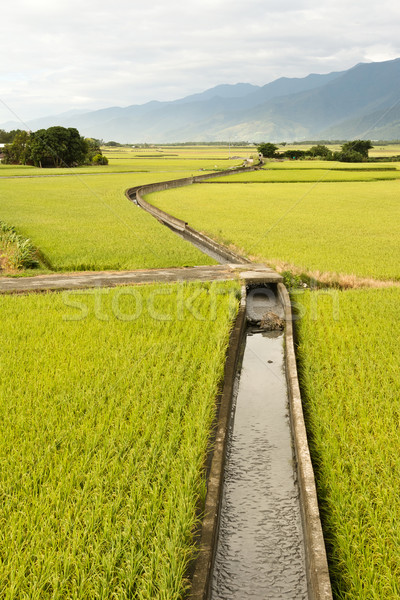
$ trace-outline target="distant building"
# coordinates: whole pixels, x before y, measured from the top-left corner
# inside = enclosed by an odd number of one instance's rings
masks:
[[[4,157],[4,154],[2,150],[5,146],[5,144],[4,143],[0,143],[0,163],[1,163]]]

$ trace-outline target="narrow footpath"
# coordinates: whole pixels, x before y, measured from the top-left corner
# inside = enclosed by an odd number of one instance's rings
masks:
[[[112,287],[124,285],[136,285],[154,283],[163,283],[185,281],[209,281],[240,280],[257,283],[267,279],[276,282],[282,281],[282,277],[271,269],[263,265],[251,264],[247,265],[237,264],[223,264],[223,265],[162,269],[123,271],[109,271],[43,275],[32,277],[0,277],[0,294],[11,294],[68,290],[101,287]]]

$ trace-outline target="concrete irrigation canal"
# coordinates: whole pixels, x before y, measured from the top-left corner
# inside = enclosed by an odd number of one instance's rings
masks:
[[[219,533],[213,570],[211,600],[242,600],[244,589],[246,599],[274,598],[305,600],[307,596],[307,583],[299,497],[291,438],[284,358],[283,310],[275,286],[248,289],[246,317],[248,322],[243,343],[243,356],[237,375],[229,428],[223,490],[221,500]]]
[[[245,259],[191,228],[188,224],[151,205],[142,197],[152,192],[192,184],[207,178],[202,176],[128,189],[126,196],[174,231],[223,264],[241,266],[240,278],[244,281],[241,306],[232,333],[210,467],[199,554],[194,567],[190,600],[330,600],[332,595],[316,492],[304,421],[294,353],[292,314],[289,295],[278,274],[265,267],[252,265]]]

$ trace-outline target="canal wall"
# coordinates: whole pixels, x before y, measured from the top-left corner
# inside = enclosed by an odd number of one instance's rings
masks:
[[[242,167],[234,170],[228,170],[194,176],[180,179],[165,181],[127,189],[125,193],[126,197],[131,201],[135,202],[142,208],[151,214],[162,223],[174,230],[197,246],[203,246],[215,254],[218,254],[226,261],[234,263],[251,263],[251,261],[215,241],[204,234],[195,230],[184,221],[175,217],[156,207],[147,201],[144,196],[151,193],[182,187],[190,185],[211,179],[233,174],[237,172],[250,172],[256,170],[256,167]]]
[[[277,298],[283,307],[285,324],[285,361],[290,420],[293,439],[300,498],[300,503],[305,552],[308,596],[309,600],[332,600],[332,593],[325,547],[321,524],[313,469],[308,444],[300,393],[297,370],[293,334],[293,316],[289,294],[283,283],[277,283]],[[227,440],[234,382],[237,374],[236,370],[245,333],[247,300],[246,287],[243,286],[239,312],[233,328],[227,357],[222,396],[220,404],[216,439],[212,457],[204,515],[201,531],[199,551],[195,564],[191,590],[187,600],[208,600],[210,595],[212,571],[219,525],[219,517],[222,493]]]

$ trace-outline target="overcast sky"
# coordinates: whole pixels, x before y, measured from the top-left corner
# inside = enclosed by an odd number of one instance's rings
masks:
[[[1,56],[0,63],[0,123],[15,119],[16,114],[22,121],[74,109],[93,109],[144,103],[150,100],[173,100],[224,83],[247,82],[261,86],[281,76],[296,77],[347,69],[360,62],[381,61],[400,57],[400,3],[393,0],[299,0],[126,0],[12,0],[3,6],[0,21]]]

